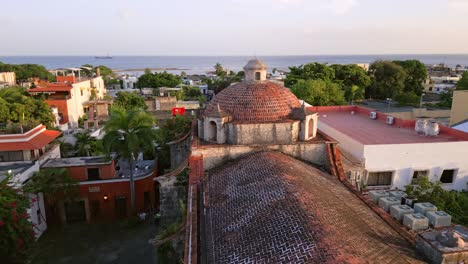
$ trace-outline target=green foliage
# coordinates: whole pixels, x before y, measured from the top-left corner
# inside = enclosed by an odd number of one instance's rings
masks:
[[[184,116],[178,115],[170,119],[165,120],[156,132],[156,142],[161,146],[157,153],[159,165],[158,168],[159,172],[163,173],[165,169],[170,168],[170,151],[169,147],[166,143],[173,141],[182,137],[186,135],[190,131],[191,127],[191,120]]]
[[[395,100],[401,105],[412,106],[418,107],[420,102],[420,96],[411,91],[412,92],[404,92],[399,94],[395,96]]]
[[[17,81],[26,81],[31,78],[39,78],[45,80],[54,81],[55,78],[44,66],[36,64],[5,64],[0,61],[0,72],[15,72]]]
[[[34,243],[34,235],[33,228],[29,219],[27,212],[30,206],[30,201],[22,192],[8,184],[10,179],[9,177],[8,177],[0,182],[0,258],[3,263],[25,263],[31,249]]]
[[[152,116],[140,109],[122,108],[114,107],[110,119],[105,123],[104,127],[105,135],[102,141],[102,143],[105,153],[109,155],[110,153],[115,152],[128,162],[130,166],[130,180],[133,181],[133,164],[134,166],[133,158],[136,158],[140,152],[145,152],[154,153],[155,145],[154,147],[155,130],[153,130],[154,120]],[[135,213],[135,208],[134,199],[132,199],[131,209],[132,215]],[[131,194],[133,198],[135,193],[134,185],[131,185]]]
[[[67,169],[63,168],[48,168],[46,169],[42,169],[33,176],[24,187],[24,191],[30,193],[43,193],[46,197],[49,204],[53,206],[60,199],[71,201],[75,200],[79,195],[79,191],[78,184],[69,174]]]
[[[201,97],[204,97],[202,93],[200,91],[199,87],[187,86],[183,86],[183,92],[185,99],[183,100],[197,100]]]
[[[304,100],[308,103],[315,106],[341,105],[345,104],[344,92],[341,89],[339,85],[330,81],[318,79],[316,80],[298,80],[297,83],[292,86],[291,91],[299,98]]]
[[[158,261],[156,262],[163,264],[170,264],[177,263],[176,260],[178,257],[176,252],[173,246],[171,241],[166,241],[157,248],[157,257]]]
[[[416,94],[416,95],[420,96],[424,90],[423,83],[427,77],[427,71],[425,65],[418,60],[406,60],[404,61],[392,61],[396,64],[402,67],[406,73],[406,76],[404,82],[404,91]]]
[[[240,71],[235,75],[230,75],[215,79],[216,80],[208,79],[204,79],[203,82],[207,84],[209,89],[212,90],[216,94],[220,92],[224,89],[231,85],[231,84],[236,82],[240,82],[244,76],[244,72]]]
[[[52,112],[50,107],[46,104],[41,96],[33,97],[28,94],[22,87],[10,87],[8,88],[0,89],[0,123],[4,123],[8,121],[16,123],[21,122],[43,123],[44,125],[51,126],[55,121],[55,117]]]
[[[313,80],[320,79],[326,81],[333,81],[335,78],[335,70],[325,64],[317,63],[310,63],[308,64],[299,66],[299,67],[293,66],[295,67],[289,67],[290,72],[284,81],[286,87],[291,87],[295,84],[300,80]]]
[[[74,155],[74,146],[72,144],[64,142],[60,142],[60,149],[61,157],[64,158],[73,157]]]
[[[219,62],[214,65],[215,72],[218,77],[223,78],[227,75],[227,73],[224,69],[222,65]]]
[[[452,107],[453,95],[453,91],[446,91],[448,92],[441,93],[439,99],[440,102],[436,105],[440,107],[450,108]]]
[[[185,168],[183,171],[176,176],[176,185],[183,186],[188,186],[189,168]]]
[[[76,139],[75,146],[74,145],[76,155],[80,157],[87,156],[85,157],[98,155],[102,152],[100,152],[99,142],[95,138],[90,136],[89,132],[81,132],[83,133],[78,133],[74,135],[75,139]]]
[[[463,71],[462,78],[458,81],[456,89],[459,90],[468,90],[468,73],[466,70],[464,73]]]
[[[134,92],[120,92],[118,93],[116,98],[114,101],[114,106],[119,107],[125,109],[141,109],[145,110],[147,107],[145,103],[143,96],[142,98],[136,91]]]
[[[372,82],[370,77],[365,70],[357,65],[353,64],[343,65],[339,64],[335,64],[330,66],[334,70],[335,76],[334,82],[341,83],[344,89],[345,93],[345,97],[347,101],[357,100],[364,99],[365,95],[365,89],[370,86]]]
[[[151,73],[151,71],[146,72],[145,70],[145,74],[141,75],[138,79],[137,86],[139,88],[148,88],[171,87],[175,87],[182,82],[181,78],[175,75],[166,72],[158,73]]]
[[[384,99],[389,98],[393,98],[404,91],[405,83],[407,75],[403,67],[394,63],[390,61],[375,61],[370,67],[370,72],[373,80],[373,84],[370,90],[370,94],[373,98]]]
[[[439,210],[443,210],[452,216],[453,222],[464,225],[468,225],[468,192],[447,191],[442,188],[440,182],[432,183],[426,175],[415,180],[414,185],[409,185],[405,186],[405,190],[409,198],[417,198],[418,202],[429,202],[437,206]]]

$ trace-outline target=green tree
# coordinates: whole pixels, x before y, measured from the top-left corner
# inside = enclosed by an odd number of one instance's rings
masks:
[[[289,67],[290,71],[285,80],[285,86],[291,87],[295,84],[300,80],[313,80],[320,79],[326,81],[333,81],[335,78],[335,73],[334,69],[330,67],[325,64],[317,63],[310,63],[308,64],[299,66],[299,67],[293,66],[295,67]]]
[[[334,82],[339,83],[343,86],[345,93],[345,98],[349,101],[355,100],[364,99],[365,95],[365,90],[370,86],[372,82],[370,77],[365,70],[357,65],[353,64],[343,65],[339,64],[335,64],[330,66],[335,72],[335,77]]]
[[[10,177],[8,177],[0,181],[0,258],[3,263],[25,263],[31,249],[34,243],[34,234],[32,225],[30,221],[27,211],[30,207],[30,201],[26,195],[11,184]]]
[[[142,75],[138,78],[137,87],[140,88],[150,88],[171,87],[175,87],[181,83],[182,81],[180,77],[176,75],[165,72],[159,73],[144,72],[146,73]]]
[[[462,75],[462,77],[457,83],[456,89],[459,90],[468,90],[468,71],[465,71]]]
[[[114,105],[121,108],[128,109],[144,109],[144,111],[147,107],[145,103],[143,96],[142,98],[136,91],[134,92],[120,92],[118,93],[116,98],[114,101]]]
[[[167,143],[178,139],[186,135],[190,131],[191,127],[191,120],[187,117],[178,115],[170,119],[165,120],[160,126],[155,135],[156,142],[160,147],[157,154],[158,158],[158,168],[161,173],[166,169],[170,167],[170,151],[169,147]]]
[[[412,90],[411,92],[407,92],[401,93],[395,96],[395,100],[401,105],[403,105],[419,107],[420,100],[420,96],[419,96],[415,93]]]
[[[299,98],[304,100],[308,103],[312,105],[319,106],[338,105],[342,105],[346,103],[344,96],[344,93],[341,89],[339,85],[328,80],[316,79],[318,80],[298,80],[296,84],[291,87],[291,91]]]
[[[406,92],[411,92],[417,95],[421,95],[424,89],[423,84],[426,79],[428,75],[427,73],[426,66],[418,60],[410,60],[400,61],[393,61],[395,64],[400,65],[404,69],[406,73],[406,77],[404,83],[405,85],[403,90]]]
[[[52,112],[50,107],[45,102],[42,96],[31,96],[21,87],[10,87],[8,88],[0,89],[0,123],[4,123],[8,121],[16,123],[18,122],[25,123],[37,123],[39,122],[50,127],[55,121],[55,117]]]
[[[55,78],[44,66],[36,64],[5,64],[0,61],[0,72],[15,72],[17,81],[18,83],[27,81],[31,78],[38,78],[44,80],[54,81]]]
[[[34,174],[34,175],[23,188],[25,192],[34,194],[43,193],[47,204],[56,215],[58,215],[58,202],[63,201],[67,202],[75,200],[79,195],[79,186],[76,180],[72,178],[67,169],[63,168],[48,168],[46,169],[42,169]],[[45,217],[41,215],[41,216],[45,222]]]
[[[133,171],[134,173],[134,161],[140,152],[149,152],[154,153],[154,148],[155,133],[153,129],[154,121],[152,116],[139,109],[130,109],[114,108],[110,119],[106,122],[104,127],[105,135],[102,142],[106,153],[116,152],[121,158],[127,161],[130,166],[130,174],[131,212],[133,216],[135,213],[135,187]]]
[[[97,142],[95,138],[91,137],[89,133],[88,132],[84,132],[82,133],[78,133],[74,135],[75,139],[76,139],[75,146],[76,154],[79,156],[87,156],[85,157],[96,155],[98,152]]]
[[[223,78],[227,75],[227,73],[224,69],[222,65],[219,62],[214,65],[215,73],[218,77]]]
[[[406,77],[406,73],[404,69],[400,66],[390,61],[377,61],[371,64],[370,71],[373,80],[373,84],[370,88],[370,94],[372,97],[381,99],[392,98],[404,91]]]

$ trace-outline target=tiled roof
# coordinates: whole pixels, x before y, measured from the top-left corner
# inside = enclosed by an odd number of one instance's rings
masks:
[[[207,235],[207,257],[209,263],[421,263],[413,247],[337,180],[331,176],[301,161],[277,152],[259,152],[242,158],[209,172],[206,181],[207,202],[205,228]]]
[[[32,138],[26,141],[8,142],[0,142],[0,151],[13,151],[26,150],[39,149],[44,147],[51,142],[61,134],[59,131],[51,130],[46,130]]]
[[[219,108],[233,117],[233,121],[244,122],[273,122],[288,119],[293,108],[302,107],[299,101],[296,97],[289,89],[274,82],[264,81],[265,82],[236,83],[226,88],[214,97],[214,98],[207,107],[205,113],[208,116],[217,111],[219,103]]]

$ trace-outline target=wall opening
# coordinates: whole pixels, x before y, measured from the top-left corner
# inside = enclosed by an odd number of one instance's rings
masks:
[[[259,81],[261,77],[261,73],[259,72],[255,72],[255,80]]]
[[[391,185],[393,172],[391,171],[387,171],[385,172],[370,172],[368,173],[367,182],[367,186],[386,186]]]
[[[312,138],[314,135],[314,120],[312,119],[310,119],[308,123],[308,138]]]
[[[208,128],[209,126],[209,141],[217,141],[217,127],[216,122],[212,121],[210,121]]]

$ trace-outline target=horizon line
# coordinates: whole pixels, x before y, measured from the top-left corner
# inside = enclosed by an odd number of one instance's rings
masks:
[[[341,53],[339,54],[276,54],[278,55],[265,54],[261,55],[257,54],[254,56],[263,57],[283,57],[306,56],[408,56],[415,55],[413,56],[432,55],[438,55],[442,56],[451,55],[468,55],[468,53],[363,53],[349,54]],[[134,55],[124,54],[119,55],[108,55],[114,57],[250,57],[254,55],[189,55],[176,55],[170,54],[160,55],[140,54]],[[84,55],[69,55],[61,54],[59,55],[0,55],[0,57],[95,57],[101,55],[92,55],[88,54]]]

